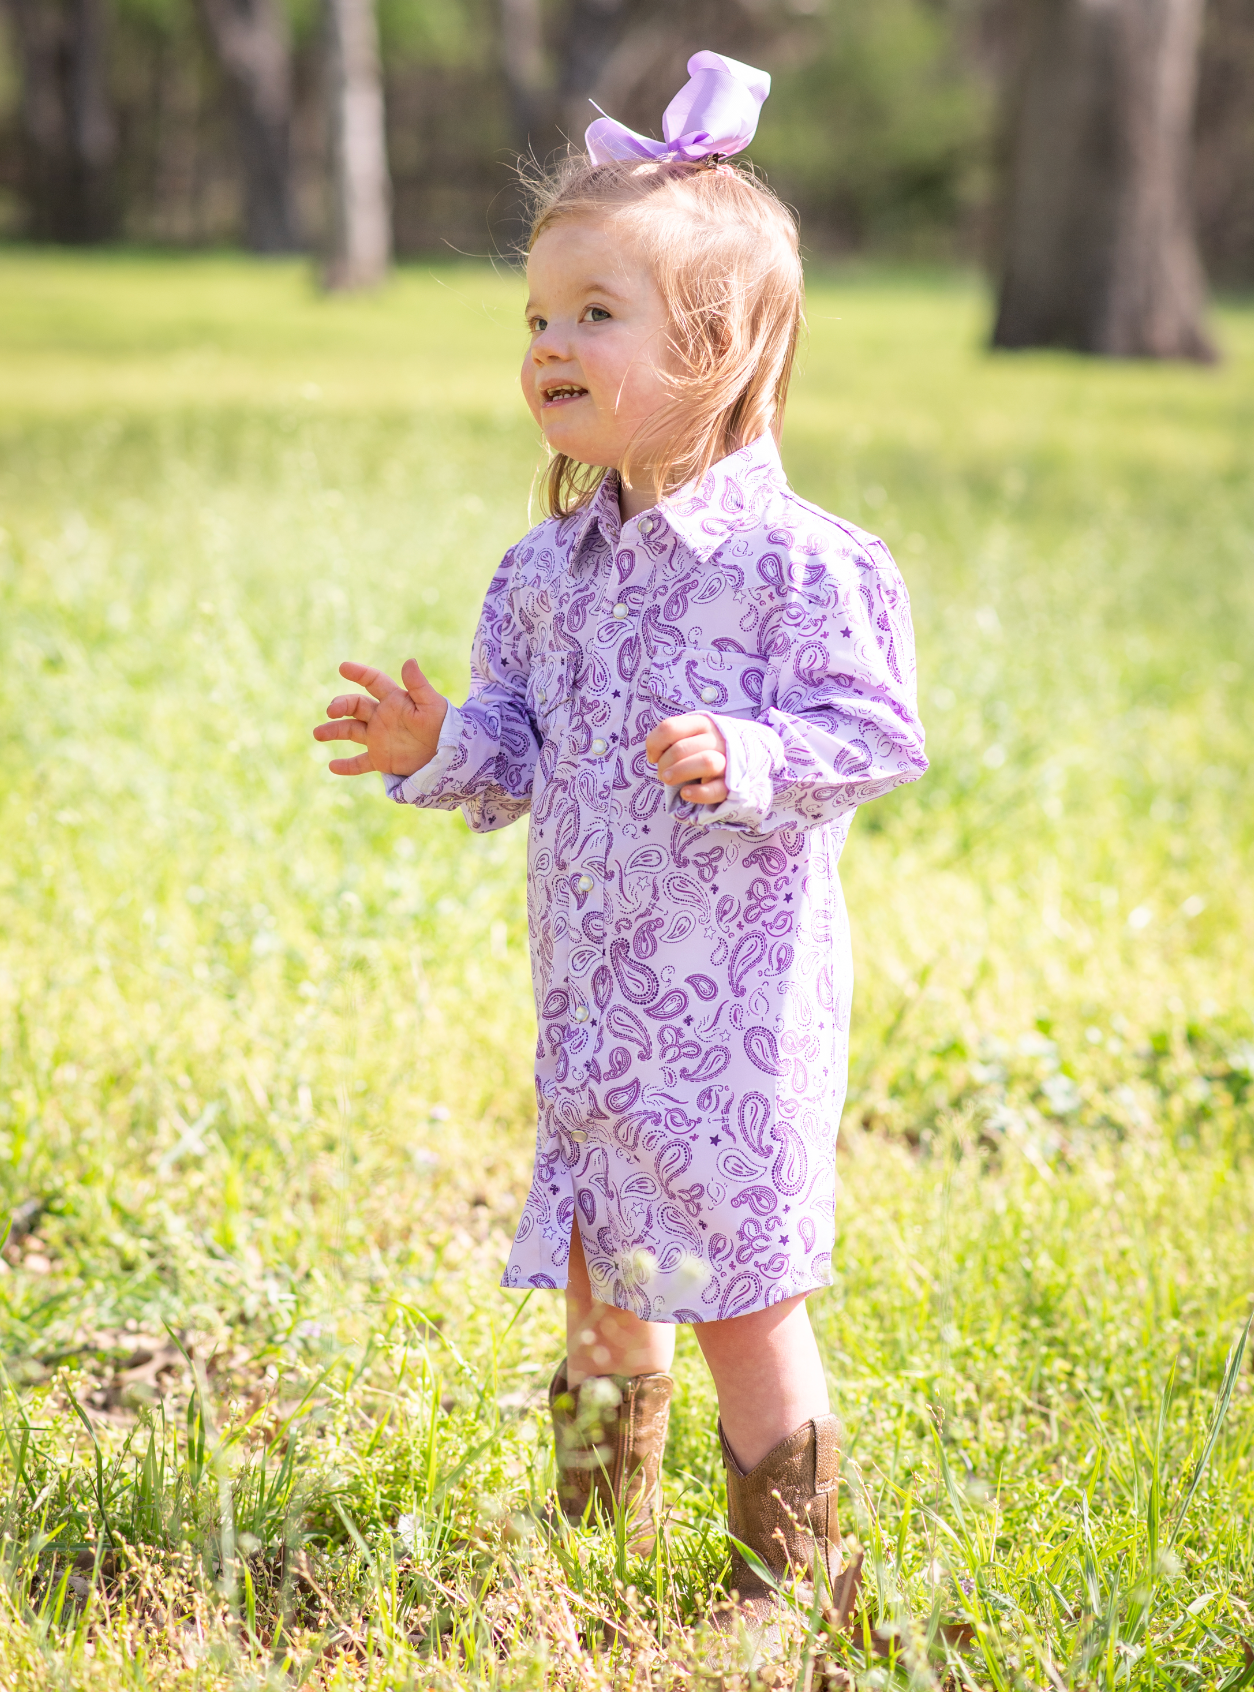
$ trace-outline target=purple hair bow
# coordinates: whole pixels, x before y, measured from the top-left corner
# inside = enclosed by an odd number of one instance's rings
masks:
[[[593,165],[631,159],[702,161],[710,157],[737,154],[753,140],[761,107],[770,92],[771,80],[769,74],[712,51],[699,51],[688,60],[689,81],[672,100],[663,115],[663,143],[640,135],[605,115],[588,126],[584,140]]]

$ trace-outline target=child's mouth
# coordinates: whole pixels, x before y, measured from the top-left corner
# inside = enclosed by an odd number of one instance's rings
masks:
[[[544,409],[565,404],[586,396],[587,392],[585,388],[572,384],[562,384],[547,388],[543,392],[543,405]]]

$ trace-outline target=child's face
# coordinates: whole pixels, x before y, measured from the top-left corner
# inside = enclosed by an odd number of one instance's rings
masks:
[[[666,305],[647,266],[613,225],[587,218],[560,221],[541,235],[529,255],[527,319],[531,338],[520,375],[524,394],[551,448],[587,465],[615,467],[621,464],[635,431],[670,397],[663,375],[672,365],[667,333],[669,318]]]

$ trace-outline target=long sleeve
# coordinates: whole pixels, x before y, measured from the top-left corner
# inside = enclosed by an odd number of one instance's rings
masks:
[[[874,541],[847,561],[851,568],[797,595],[771,634],[770,702],[755,718],[712,714],[726,740],[728,799],[717,805],[697,806],[684,801],[672,790],[669,809],[696,822],[759,836],[786,827],[812,829],[921,776],[927,769],[922,726],[918,719],[913,632],[905,587],[887,550]]]
[[[508,825],[529,811],[540,743],[527,706],[526,692],[530,663],[529,644],[513,613],[514,552],[504,558],[488,589],[473,645],[470,697],[462,707],[449,706],[435,756],[426,766],[408,777],[385,776],[385,790],[396,802],[443,810],[461,809],[472,830],[485,833]]]

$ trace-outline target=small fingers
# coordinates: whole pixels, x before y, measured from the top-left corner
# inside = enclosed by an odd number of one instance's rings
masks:
[[[347,721],[328,722],[319,724],[313,729],[313,737],[320,742],[339,741],[351,741],[361,744],[367,744],[368,732],[365,724],[356,720],[351,719]]]
[[[710,781],[686,785],[681,790],[681,797],[687,801],[699,804],[720,804],[728,797],[728,789],[725,781],[719,778]]]
[[[327,706],[327,717],[334,719],[349,717],[354,717],[367,723],[377,708],[376,702],[359,694],[335,696]]]
[[[415,659],[409,658],[403,664],[401,673],[403,686],[417,704],[427,704],[436,692]]]
[[[388,693],[397,690],[397,684],[384,672],[375,668],[352,661],[345,661],[339,667],[339,673],[345,678],[365,688],[377,700],[381,699]]]
[[[334,759],[329,763],[328,768],[334,774],[348,776],[366,773],[374,767],[368,753],[362,753],[352,758],[346,759]]]
[[[652,730],[646,740],[646,755],[652,763],[657,764],[665,752],[677,742],[697,734],[716,732],[710,718],[702,713],[693,713],[665,719]]]
[[[666,785],[673,786],[722,776],[726,769],[726,757],[723,753],[693,742],[681,742],[661,759],[658,766],[658,776]]]

